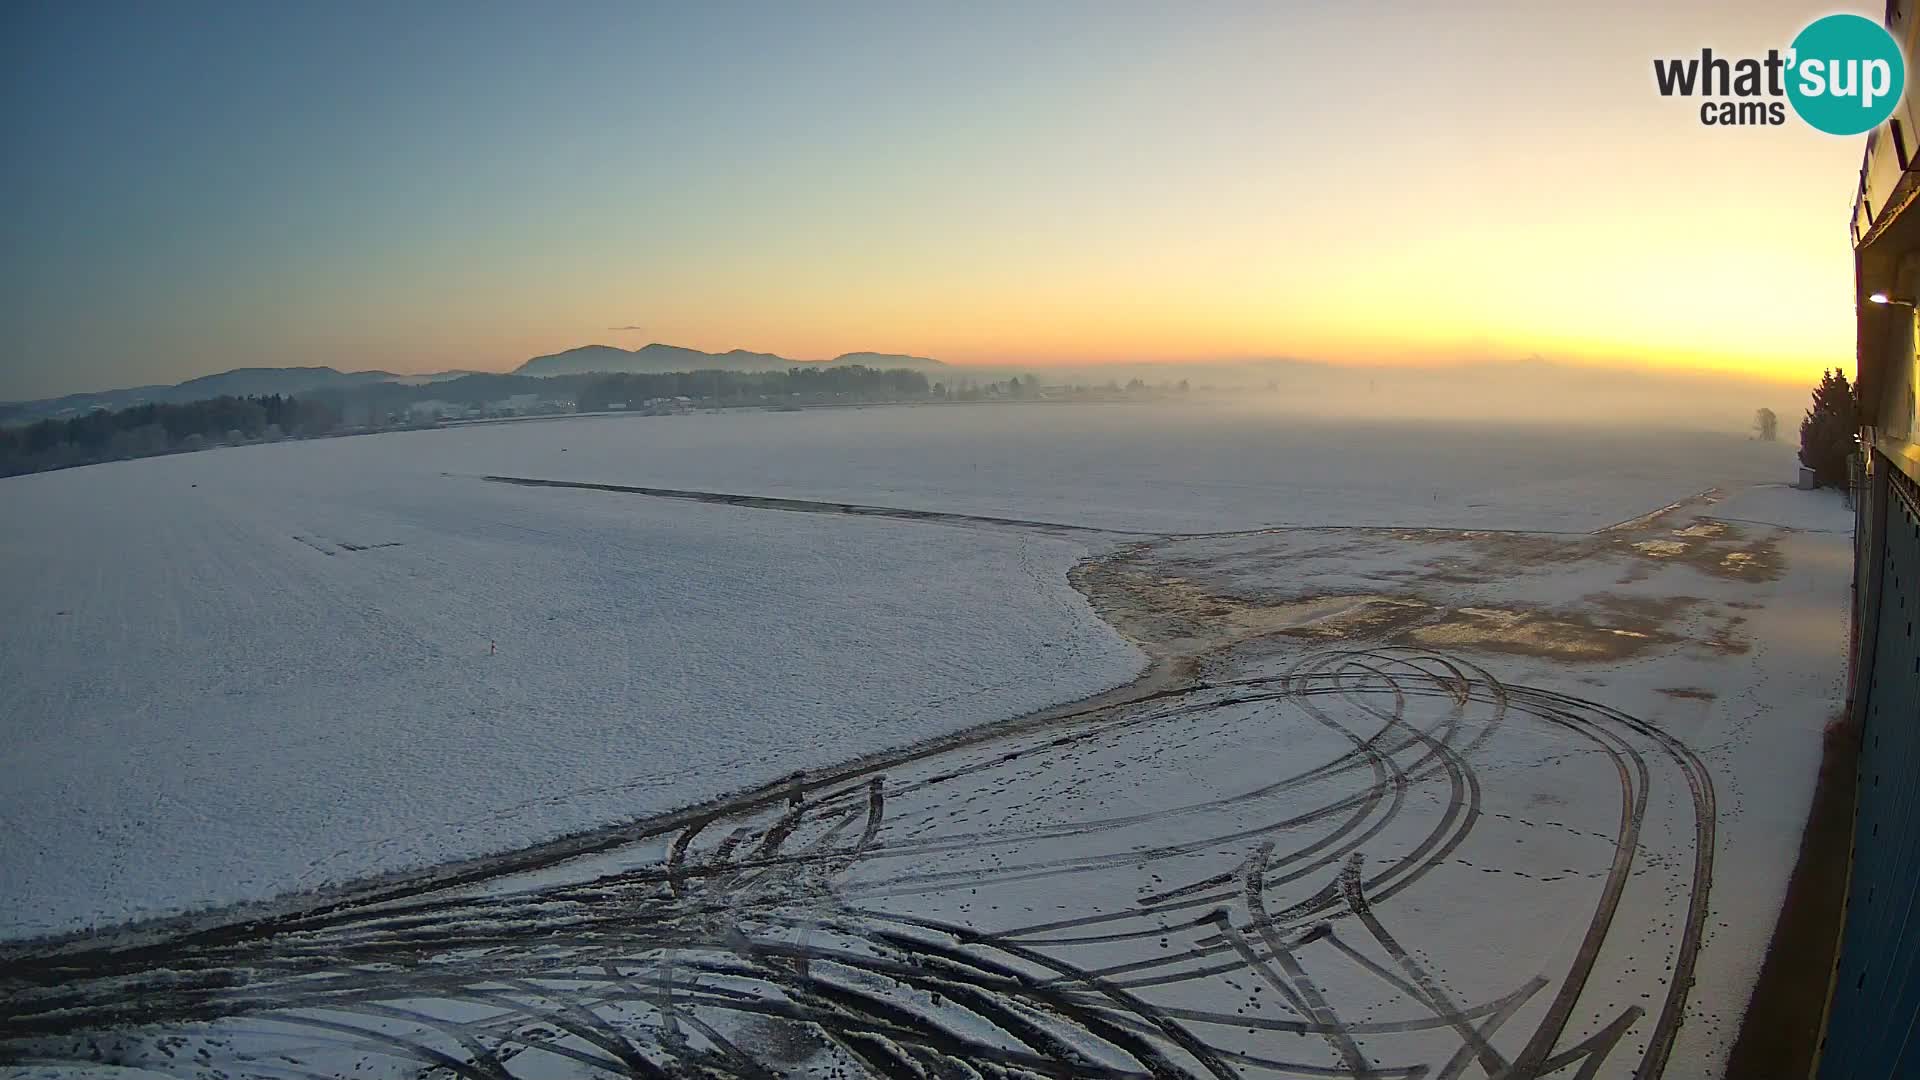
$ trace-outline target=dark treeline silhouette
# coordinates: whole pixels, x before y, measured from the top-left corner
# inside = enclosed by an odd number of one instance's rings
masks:
[[[1845,488],[1849,482],[1849,459],[1855,451],[1858,425],[1856,393],[1843,372],[1837,368],[1824,373],[1820,385],[1814,389],[1812,404],[1802,421],[1800,459],[1803,465],[1813,470],[1816,486]]]
[[[796,368],[781,372],[744,372],[717,370],[652,374],[643,373],[596,376],[577,392],[579,411],[600,411],[616,405],[635,409],[647,402],[682,398],[713,404],[757,404],[773,402],[898,401],[929,397],[931,389],[927,376],[909,369],[880,370],[857,365],[825,368]]]
[[[244,398],[227,396],[184,404],[145,404],[114,411],[101,410],[72,418],[45,420],[21,427],[0,427],[0,476],[197,449],[221,443],[278,439],[290,435],[319,435],[337,428],[340,414],[326,403],[277,395]]]
[[[1191,391],[1188,379],[1150,384],[1138,377],[1131,378],[1124,386],[1113,378],[1101,383],[1062,381],[1048,386],[1037,373],[1010,377],[1006,379],[982,382],[973,376],[956,372],[951,383],[938,382],[933,385],[932,396],[937,399],[962,402],[1043,400],[1067,402],[1152,401],[1174,399]]]
[[[346,425],[383,426],[406,422],[413,407],[427,402],[465,406],[489,415],[489,407],[503,400],[530,396],[546,405],[535,411],[600,412],[615,404],[637,409],[648,400],[685,398],[703,405],[770,404],[791,401],[890,401],[913,400],[930,396],[927,376],[907,369],[878,370],[857,365],[767,372],[712,370],[660,373],[600,373],[543,377],[478,373],[427,384],[382,383],[353,388],[316,391],[309,396],[338,408]]]
[[[440,415],[432,404],[462,405],[457,416],[525,415],[495,408],[505,399],[535,397],[532,412],[601,411],[613,406],[638,410],[650,402],[688,402],[711,406],[906,401],[935,397],[926,375],[907,369],[882,370],[852,366],[755,373],[719,370],[649,374],[605,374],[541,377],[475,374],[429,384],[378,383],[356,388],[313,391],[297,399],[291,396],[223,397],[183,404],[152,403],[11,427],[0,426],[0,476],[201,449],[211,446],[435,424]]]
[[[356,426],[387,426],[405,416],[411,406],[419,402],[438,401],[478,407],[492,401],[522,395],[534,395],[542,399],[571,401],[592,376],[533,377],[506,374],[476,373],[430,383],[413,384],[394,382],[373,383],[350,388],[332,388],[308,392],[307,396],[340,410],[345,424]]]

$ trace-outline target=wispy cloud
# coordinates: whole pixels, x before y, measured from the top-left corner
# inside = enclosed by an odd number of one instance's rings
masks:
[[[646,327],[638,325],[628,325],[624,326],[616,326],[607,328],[612,331],[644,331]]]

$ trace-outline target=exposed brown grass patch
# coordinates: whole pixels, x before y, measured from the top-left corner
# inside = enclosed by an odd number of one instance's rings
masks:
[[[1701,598],[1687,595],[1651,596],[1606,592],[1596,592],[1581,597],[1583,604],[1625,619],[1664,623],[1680,616],[1696,606],[1706,602]]]
[[[1677,640],[1650,620],[1634,620],[1612,625],[1602,624],[1582,614],[1556,614],[1510,609],[1462,608],[1450,611],[1439,621],[1412,628],[1405,636],[1423,645],[1469,648],[1566,660],[1598,661],[1623,659],[1651,646]]]
[[[1716,692],[1695,687],[1670,687],[1659,688],[1657,692],[1676,699],[1695,700],[1715,700],[1718,696]]]
[[[1612,537],[1612,544],[1617,553],[1639,561],[1683,563],[1712,577],[1753,582],[1776,580],[1784,570],[1784,560],[1771,536],[1748,541],[1741,530],[1728,523],[1697,516],[1690,525],[1651,533],[1638,532]]]

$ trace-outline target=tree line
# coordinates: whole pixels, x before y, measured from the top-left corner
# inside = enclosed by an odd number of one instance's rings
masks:
[[[276,394],[252,397],[227,396],[182,404],[149,403],[112,411],[100,410],[72,418],[43,420],[22,427],[0,427],[0,477],[87,464],[200,449],[215,444],[279,439],[286,436],[323,434],[335,429],[341,420],[338,410],[326,403]]]
[[[881,370],[853,365],[829,368],[796,368],[782,372],[695,371],[689,372],[560,376],[546,379],[525,376],[476,374],[433,385],[378,384],[350,389],[325,389],[303,395],[227,396],[189,403],[152,403],[17,426],[0,426],[0,477],[199,449],[209,446],[371,430],[414,423],[407,410],[413,402],[436,399],[477,404],[517,394],[537,393],[546,398],[570,398],[576,411],[601,411],[614,404],[637,409],[647,400],[684,398],[709,405],[754,405],[804,403],[903,401],[932,397],[927,376],[908,369]]]
[[[579,411],[602,411],[615,404],[634,408],[650,400],[683,398],[717,404],[753,404],[787,402],[824,402],[840,400],[879,401],[913,400],[928,397],[932,389],[925,374],[908,369],[876,369],[858,365],[823,368],[794,368],[786,371],[754,372],[715,370],[663,373],[626,373],[597,376],[576,392]]]
[[[1821,383],[1813,389],[1811,405],[1802,421],[1800,458],[1801,464],[1814,471],[1815,486],[1847,487],[1850,481],[1850,459],[1858,451],[1859,407],[1856,387],[1850,384],[1844,372],[1837,368],[1823,372]]]

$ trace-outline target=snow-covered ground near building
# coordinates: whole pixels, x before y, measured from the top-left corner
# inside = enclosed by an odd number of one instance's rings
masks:
[[[4,587],[47,637],[0,630],[0,709],[28,716],[28,794],[0,796],[70,857],[158,852],[116,880],[128,896],[159,880],[187,894],[241,865],[262,866],[258,895],[518,845],[597,823],[634,821],[575,848],[364,886],[257,921],[204,923],[196,933],[15,952],[1,1047],[30,1074],[82,1060],[161,1074],[547,1077],[590,1075],[943,1075],[965,1064],[1070,1076],[1715,1076],[1777,915],[1843,678],[1851,516],[1834,493],[1788,490],[1791,451],[1731,437],[1312,424],[1255,432],[1230,412],[1032,406],[545,421],[228,451],[46,476],[0,530],[11,565],[47,568]],[[486,476],[816,500],[722,506],[622,491],[491,484]],[[1155,660],[1150,679],[1099,701],[1010,725],[975,726],[1122,682],[1142,661]],[[185,706],[230,694],[241,703],[192,742],[176,738]],[[55,893],[87,884],[3,849]],[[966,520],[957,514],[1128,530],[1128,536]],[[848,515],[842,502],[947,515],[929,519]],[[679,815],[639,817],[759,783],[768,786]],[[370,813],[410,825],[346,833]],[[172,870],[178,851],[215,869]],[[320,633],[339,657],[298,647]]]

